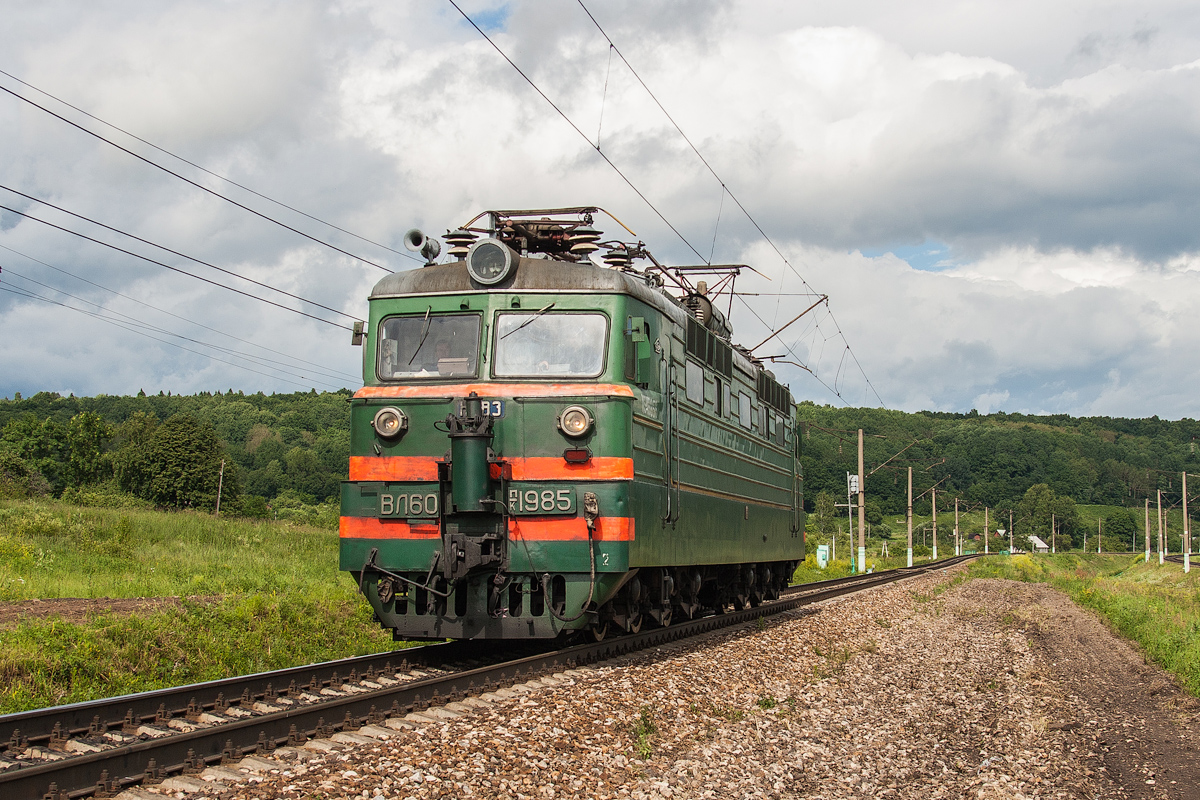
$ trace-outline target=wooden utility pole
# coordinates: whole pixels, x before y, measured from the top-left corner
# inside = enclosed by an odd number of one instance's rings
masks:
[[[990,553],[989,544],[989,515],[988,517],[989,509],[985,505],[984,544],[985,542],[985,555]]]
[[[908,493],[907,516],[907,567],[913,567],[913,506],[912,483],[912,467],[908,467]]]
[[[937,559],[937,538],[936,503],[936,487],[930,491],[932,491],[932,561]]]
[[[1102,554],[1102,518],[1098,518],[1097,552],[1098,554]]]
[[[221,498],[223,483],[223,471],[225,460],[223,459],[220,465],[219,475],[218,492],[216,500],[215,516],[219,516]]]
[[[1149,516],[1149,501],[1148,496],[1145,499],[1145,518],[1144,522],[1145,542],[1145,563],[1149,563],[1150,555],[1150,539]]]
[[[1158,529],[1158,558],[1160,566],[1164,563],[1163,536],[1163,519],[1161,501],[1161,488],[1157,492],[1157,507]]]
[[[1183,526],[1184,573],[1190,573],[1190,521],[1188,516],[1187,497],[1186,470],[1182,475],[1182,505],[1184,521]]]
[[[865,560],[866,549],[865,542],[865,486],[864,463],[864,434],[863,429],[858,429],[858,514],[859,522],[858,557],[859,571],[865,573],[866,569]]]

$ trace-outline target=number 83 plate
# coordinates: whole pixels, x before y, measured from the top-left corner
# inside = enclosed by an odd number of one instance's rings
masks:
[[[528,486],[516,487],[510,486],[507,499],[510,514],[517,515],[574,515],[576,511],[576,493],[574,488],[564,488],[544,486]]]

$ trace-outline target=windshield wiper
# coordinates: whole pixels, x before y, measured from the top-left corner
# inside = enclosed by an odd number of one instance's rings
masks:
[[[552,302],[538,311],[528,319],[516,328],[500,337],[502,340],[514,334],[530,324],[536,319],[554,307],[556,303]]]
[[[431,306],[429,306],[425,315],[422,330],[422,334],[417,346],[407,364],[411,365],[420,351],[428,335],[430,328],[430,320]]]

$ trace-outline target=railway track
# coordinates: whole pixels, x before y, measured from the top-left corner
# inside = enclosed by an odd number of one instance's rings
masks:
[[[265,754],[284,744],[296,745],[423,709],[546,674],[748,622],[813,603],[962,563],[978,556],[968,555],[927,564],[791,587],[780,599],[753,608],[696,619],[599,642],[562,647],[523,645],[498,652],[495,643],[463,641],[443,643],[83,703],[0,716],[0,798],[106,798],[136,784],[254,754]]]

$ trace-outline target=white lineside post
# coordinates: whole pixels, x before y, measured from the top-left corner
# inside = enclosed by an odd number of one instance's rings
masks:
[[[1163,519],[1161,501],[1161,488],[1157,492],[1157,507],[1158,529],[1158,558],[1160,566],[1164,563],[1163,540]]]
[[[864,434],[863,429],[858,429],[858,494],[859,506],[858,511],[859,523],[858,554],[859,572],[866,573],[865,557],[866,553],[865,540],[865,487],[864,464]]]
[[[990,553],[989,546],[989,514],[988,516],[989,509],[985,505],[985,519],[984,532],[985,554],[986,555]]]
[[[954,535],[956,555],[961,555],[961,540],[959,524],[959,498],[955,497],[955,518]]]
[[[1190,573],[1190,523],[1188,515],[1187,498],[1186,470],[1182,474],[1182,505],[1184,521],[1183,536],[1183,543],[1184,573]]]
[[[907,567],[913,567],[913,532],[912,528],[913,522],[912,476],[912,467],[908,467],[908,494],[907,517]]]
[[[1010,508],[1009,515],[1010,519],[1009,524],[1010,544],[1009,553],[1011,557],[1014,545],[1013,518],[1013,513]]]
[[[220,505],[223,483],[223,469],[225,461],[223,458],[220,465],[219,475],[218,492],[216,500],[215,512],[215,516],[219,516],[220,510]]]
[[[1054,513],[1052,513],[1052,539],[1051,554],[1056,553],[1056,518]]]
[[[1102,553],[1102,518],[1098,518],[1097,550],[1098,555]]]
[[[1145,499],[1145,517],[1144,521],[1145,543],[1145,563],[1149,563],[1150,557],[1150,539],[1149,516],[1149,499],[1147,495]]]
[[[932,491],[932,560],[937,560],[937,538],[936,503],[936,487]]]

